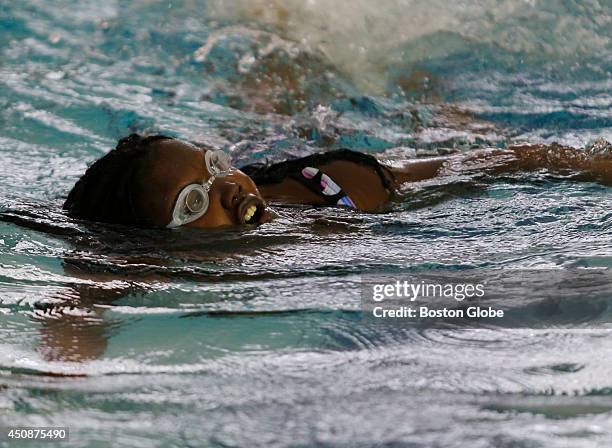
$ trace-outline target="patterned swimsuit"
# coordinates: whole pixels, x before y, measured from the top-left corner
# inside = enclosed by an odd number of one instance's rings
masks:
[[[281,183],[285,178],[290,178],[299,182],[321,198],[326,206],[344,206],[352,208],[357,208],[353,201],[331,177],[321,171],[318,167],[336,161],[344,161],[351,162],[372,167],[379,177],[384,188],[393,193],[393,177],[389,170],[384,167],[373,156],[345,149],[319,153],[304,157],[268,165],[269,164],[256,163],[239,168],[252,178],[256,185],[260,186]]]

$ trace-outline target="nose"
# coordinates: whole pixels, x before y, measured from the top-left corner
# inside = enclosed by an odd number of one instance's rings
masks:
[[[221,203],[224,208],[228,210],[231,210],[238,206],[240,199],[243,194],[243,187],[239,184],[228,180],[224,180],[220,187]]]

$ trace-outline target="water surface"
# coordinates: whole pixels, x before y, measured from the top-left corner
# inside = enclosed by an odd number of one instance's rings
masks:
[[[0,209],[0,418],[3,425],[69,426],[72,446],[214,446],[601,447],[612,445],[612,345],[609,334],[609,294],[595,314],[590,307],[555,329],[439,328],[377,324],[361,319],[359,282],[363,276],[402,275],[426,269],[471,270],[565,270],[612,267],[611,187],[560,178],[544,171],[496,178],[477,175],[424,182],[407,188],[387,213],[372,215],[343,210],[278,207],[281,219],[254,229],[208,232],[181,229],[175,232],[139,231],[73,221],[60,210],[64,197],[85,168],[129,132],[164,133],[232,151],[237,165],[264,160],[274,161],[345,146],[390,161],[526,142],[558,142],[582,148],[600,136],[612,141],[610,5],[606,2],[545,1],[389,2],[382,7],[366,2],[277,2],[275,7],[222,2],[43,2],[28,0],[0,5]],[[578,296],[586,303],[602,296],[601,285],[585,285]],[[520,312],[538,298],[526,296],[506,305]]]

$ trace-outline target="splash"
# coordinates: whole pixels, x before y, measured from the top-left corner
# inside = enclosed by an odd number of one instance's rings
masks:
[[[467,0],[452,2],[441,0],[391,0],[380,3],[363,0],[312,0],[305,2],[294,0],[257,0],[230,2],[212,1],[210,12],[212,16],[231,21],[249,21],[265,26],[310,48],[320,51],[336,64],[367,92],[379,93],[389,88],[384,81],[398,67],[421,65],[430,66],[437,61],[453,62],[460,67],[476,65],[489,66],[499,63],[506,65],[551,62],[557,67],[571,67],[583,59],[594,60],[590,68],[602,76],[609,72],[612,41],[609,30],[612,25],[612,9],[609,2],[600,1],[494,0]],[[417,81],[427,83],[424,78]],[[473,57],[465,58],[471,52]]]

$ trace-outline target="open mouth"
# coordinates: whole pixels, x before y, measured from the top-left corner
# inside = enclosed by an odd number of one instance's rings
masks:
[[[245,224],[258,224],[260,221],[264,211],[265,206],[262,200],[257,197],[253,195],[248,195],[239,204],[237,212],[240,223]]]

